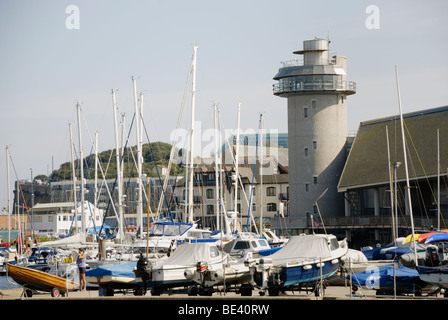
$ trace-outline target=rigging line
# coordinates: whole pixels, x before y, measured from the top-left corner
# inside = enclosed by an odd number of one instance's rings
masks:
[[[86,162],[86,172],[84,173],[84,177],[81,177],[81,179],[80,183],[83,184],[85,179],[87,178],[87,175],[90,169],[90,162],[93,151],[93,147],[92,145],[91,151],[88,158]],[[71,233],[74,221],[76,223],[75,219],[73,219],[70,226],[69,233],[70,235]],[[84,159],[81,159],[81,161],[79,161],[80,165],[84,165]],[[80,190],[78,197],[79,200],[81,198],[81,192]],[[75,207],[75,213],[72,215],[76,216],[76,209]],[[93,218],[92,213],[90,210],[91,218]],[[84,205],[83,200],[81,204],[82,205]],[[75,202],[74,200],[74,205],[76,205]],[[79,203],[81,201],[78,201],[78,202]],[[82,231],[85,232],[85,230]],[[84,218],[83,216],[82,219]]]
[[[177,122],[176,128],[175,135],[173,139],[172,146],[170,154],[170,159],[168,165],[167,172],[167,176],[164,181],[163,188],[162,190],[166,190],[166,189],[168,182],[168,177],[170,176],[172,161],[175,149],[175,144],[177,141],[178,135],[178,131],[180,126],[183,113],[187,94],[189,86],[189,82],[192,70],[192,66],[193,56],[191,61],[186,82],[183,96]],[[159,200],[159,202],[157,210],[157,220],[160,213],[165,194],[163,191]],[[156,167],[157,171],[158,173],[158,167],[157,169]]]
[[[101,234],[103,226],[104,226],[105,222],[111,203],[114,208],[114,204],[112,202],[112,198],[110,195],[108,204],[106,209],[103,215],[103,219],[99,233]],[[131,133],[135,117],[135,114],[134,114],[131,122],[127,137],[126,142],[123,148],[126,151],[128,149],[127,147]],[[114,181],[112,188],[112,192],[114,192],[117,183],[118,177],[119,176],[117,176]],[[125,152],[121,155],[121,165],[122,163],[123,165],[124,161]],[[125,193],[126,195],[130,184],[128,183],[126,187]],[[130,173],[129,175],[129,180],[127,181],[130,181],[131,177]],[[106,189],[108,189],[107,184],[106,185]],[[118,224],[118,220],[117,218],[117,222]]]
[[[438,206],[438,203],[437,198],[434,193],[433,189],[430,183],[429,184],[429,179],[427,175],[426,171],[423,165],[419,154],[412,138],[408,128],[405,122],[403,121],[405,127],[417,157],[422,169],[429,187],[432,195],[437,206]],[[443,215],[441,215],[443,223],[444,223],[446,229],[446,226],[447,228]]]
[[[235,164],[237,160],[236,161],[235,156],[233,152],[233,147],[231,147],[230,140],[231,136],[230,136],[224,141],[224,145],[227,145],[229,150],[230,150],[230,154],[232,158],[232,162]],[[249,202],[249,198],[248,200],[247,195],[244,189],[244,186],[242,182],[241,177],[238,177],[238,180],[241,187],[241,190],[248,205],[250,208]],[[256,233],[258,233],[258,229],[255,222],[253,215],[248,215],[248,226],[249,224],[249,218],[252,219]],[[222,119],[223,118],[219,117],[220,127],[223,130],[220,132],[225,132],[225,128],[223,124]],[[257,161],[257,157],[255,157],[254,164],[254,168],[255,166]],[[257,135],[257,140],[258,138],[258,133]],[[222,148],[222,147],[223,146],[219,147]],[[255,173],[255,168],[254,171]],[[246,227],[247,230],[247,225]]]
[[[9,153],[10,161],[11,161],[14,173],[16,177],[17,181],[17,185],[20,191],[21,197],[22,195],[23,204],[23,208],[26,209],[26,213],[29,224],[30,223],[32,231],[32,232],[37,244],[37,236],[34,231],[34,227],[32,221],[29,220],[29,214],[30,208],[27,206],[23,191],[20,183],[19,180],[15,166],[15,165],[10,152]],[[19,215],[19,208],[17,208],[17,215]],[[19,225],[19,230],[22,230],[20,223]],[[26,225],[25,228],[26,230]]]
[[[146,136],[146,137],[148,141],[149,151],[152,158],[155,159],[154,156],[152,149],[152,145],[150,140],[149,137],[146,126],[144,121],[142,121],[142,123]],[[158,167],[156,166],[157,175],[160,183],[162,186],[162,181]],[[169,208],[169,204],[167,199],[168,198],[164,196],[167,208]],[[162,194],[165,194],[166,190],[163,190],[162,188]],[[143,120],[142,114],[141,114],[140,115],[142,120]],[[140,114],[141,112],[141,110],[140,109]],[[169,173],[168,174],[169,176]]]

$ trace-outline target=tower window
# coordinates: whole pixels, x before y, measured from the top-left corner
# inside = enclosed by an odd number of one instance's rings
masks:
[[[304,107],[304,117],[307,118],[308,116],[308,107]]]
[[[317,141],[313,141],[313,149],[316,150],[317,148]]]
[[[305,191],[308,192],[310,191],[310,184],[309,183],[305,183]]]
[[[305,157],[308,157],[309,155],[309,151],[308,147],[305,147],[304,149],[304,153]]]
[[[313,183],[316,184],[317,184],[318,178],[317,176],[313,176]]]
[[[317,107],[317,105],[316,100],[313,100],[311,101],[312,109],[316,109]]]

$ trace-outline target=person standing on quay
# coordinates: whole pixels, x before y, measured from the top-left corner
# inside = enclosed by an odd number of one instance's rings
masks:
[[[79,254],[77,259],[77,263],[79,274],[79,279],[80,291],[85,290],[86,288],[86,281],[85,277],[86,269],[86,256],[83,248],[79,248]]]

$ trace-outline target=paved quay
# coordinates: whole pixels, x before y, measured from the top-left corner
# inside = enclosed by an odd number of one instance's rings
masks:
[[[436,296],[415,296],[409,295],[401,296],[385,295],[377,296],[375,290],[369,290],[363,289],[356,292],[356,294],[351,293],[349,287],[341,286],[327,286],[324,297],[317,297],[311,292],[291,292],[289,291],[285,294],[275,297],[266,295],[260,296],[258,290],[254,290],[253,295],[249,297],[240,295],[233,292],[221,293],[215,293],[211,296],[189,296],[186,294],[164,294],[160,296],[153,296],[149,293],[143,296],[136,296],[130,291],[124,293],[120,292],[116,292],[114,296],[99,296],[98,290],[77,291],[71,292],[67,295],[63,297],[51,297],[51,293],[34,293],[32,297],[24,297],[22,288],[5,290],[0,290],[0,301],[5,300],[95,300],[108,300],[112,301],[133,300],[219,300],[233,299],[250,300],[252,301],[257,300],[261,301],[266,300],[365,300],[443,300],[448,301],[448,298],[445,298],[440,294]]]
[[[375,296],[375,290],[359,290],[356,295],[350,293],[349,287],[339,286],[329,286],[325,291],[325,297],[315,297],[313,292],[289,292],[284,295],[273,297],[266,295],[261,297],[255,289],[251,297],[244,297],[232,292],[224,294],[215,293],[211,296],[196,296],[192,297],[185,294],[164,294],[160,296],[152,296],[148,293],[144,296],[135,296],[131,293],[117,293],[113,296],[99,296],[98,291],[70,292],[68,296],[54,298],[48,293],[33,294],[29,299],[22,296],[22,289],[0,290],[0,306],[4,300],[5,305],[25,315],[35,316],[37,311],[46,314],[52,310],[58,310],[59,315],[74,315],[79,313],[91,319],[98,317],[122,317],[124,313],[126,317],[155,316],[160,316],[164,319],[208,319],[219,320],[228,318],[232,320],[237,319],[276,319],[294,316],[294,318],[315,317],[323,318],[330,317],[345,317],[375,315],[377,318],[387,314],[388,318],[395,316],[400,317],[415,317],[416,310],[445,310],[447,298],[442,295],[427,297],[397,296],[397,300],[392,296]]]

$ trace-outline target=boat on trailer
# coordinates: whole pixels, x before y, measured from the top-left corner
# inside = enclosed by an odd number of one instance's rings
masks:
[[[152,295],[159,295],[165,292],[184,290],[195,284],[191,277],[198,266],[198,261],[212,268],[216,268],[226,262],[228,255],[223,255],[215,243],[208,243],[200,242],[198,243],[186,243],[180,244],[176,250],[169,257],[159,264],[152,265],[148,259],[141,259],[137,262],[137,266],[134,270],[135,277],[137,284],[141,286],[144,295],[146,291],[150,287]]]
[[[324,285],[323,281],[333,275],[337,272],[341,262],[341,258],[348,252],[348,248],[346,240],[338,241],[334,235],[314,234],[312,235],[303,235],[291,237],[287,244],[280,250],[270,256],[259,259],[248,260],[246,264],[251,267],[254,285],[263,291],[259,293],[264,294],[267,290],[270,296],[278,295],[282,292],[294,290],[300,290],[304,288],[310,288],[315,292],[316,296],[322,296],[324,292]]]
[[[25,295],[29,297],[35,292],[41,291],[46,292],[51,292],[52,297],[58,297],[67,293],[78,289],[79,285],[68,277],[69,272],[71,271],[72,275],[76,273],[77,269],[76,265],[65,266],[61,270],[65,273],[65,277],[51,272],[61,271],[60,268],[54,267],[50,272],[46,272],[36,269],[30,268],[25,266],[15,265],[8,263],[7,266],[7,276],[12,278],[17,283],[23,287]]]

